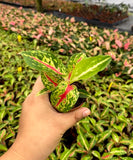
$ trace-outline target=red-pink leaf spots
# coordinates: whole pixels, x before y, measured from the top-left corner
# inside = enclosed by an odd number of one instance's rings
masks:
[[[40,60],[36,58],[31,56],[31,58],[35,60],[36,61],[37,61],[42,64],[54,71],[59,74],[62,75],[62,73],[58,71],[58,70],[53,67],[49,65],[44,62],[43,62]]]
[[[71,85],[68,85],[64,93],[59,96],[60,98],[57,104],[56,103],[56,107],[64,100],[69,92],[74,89]]]
[[[115,40],[115,42],[119,48],[122,48],[122,42],[119,40]]]

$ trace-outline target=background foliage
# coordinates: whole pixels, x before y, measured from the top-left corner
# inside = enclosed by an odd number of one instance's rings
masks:
[[[34,70],[30,69],[24,62],[22,58],[19,54],[21,51],[34,49],[37,50],[50,50],[66,63],[70,56],[74,53],[84,52],[88,56],[103,54],[111,55],[112,59],[109,69],[99,73],[98,75],[86,81],[81,81],[85,86],[87,92],[84,92],[82,96],[87,99],[87,105],[91,112],[91,116],[82,120],[66,133],[54,152],[50,155],[49,160],[55,159],[53,160],[59,159],[63,160],[68,159],[79,159],[83,160],[94,159],[131,160],[133,156],[133,77],[133,36],[125,32],[121,33],[115,30],[100,29],[96,27],[89,26],[85,23],[81,22],[75,22],[75,18],[60,19],[50,15],[36,13],[32,10],[26,11],[21,8],[17,9],[10,7],[0,5],[0,22],[1,26],[0,33],[0,102],[0,156],[10,147],[14,140],[17,133],[18,125],[18,121],[21,111],[21,105],[25,98],[30,92],[33,84],[39,73]]]

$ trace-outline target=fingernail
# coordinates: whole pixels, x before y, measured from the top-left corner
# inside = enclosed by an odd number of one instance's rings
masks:
[[[90,109],[89,111],[88,109],[83,112],[83,117],[88,117],[86,116],[90,115]]]

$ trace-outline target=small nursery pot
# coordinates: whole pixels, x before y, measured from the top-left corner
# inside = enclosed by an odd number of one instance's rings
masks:
[[[62,98],[62,101],[63,108],[62,106],[54,107],[58,112],[67,112],[71,110],[73,108],[75,108],[81,105],[85,102],[86,102],[86,98],[80,98],[78,95],[78,99],[77,97],[74,102],[73,100],[71,104],[73,105],[68,106],[68,105],[65,107],[64,107],[66,99],[63,100]],[[74,89],[76,86],[76,89],[75,89],[77,93],[77,88],[80,89],[86,90],[85,86],[82,84],[78,82],[75,82],[71,85],[68,86],[72,86],[70,88],[74,86]],[[54,97],[54,93],[53,95],[52,92],[49,93],[49,98],[51,105],[52,105],[56,104],[52,101],[52,98],[56,98]],[[61,98],[60,98],[61,96],[60,96],[56,99],[60,99],[60,102],[61,104]],[[66,91],[64,95],[62,94],[62,97],[64,96],[64,98],[65,98]],[[68,94],[74,95],[72,94],[74,93],[72,90],[71,93]],[[68,96],[70,95],[68,95],[66,98],[69,98]],[[58,103],[59,103],[59,102],[55,102]],[[58,92],[57,90],[56,92]],[[52,96],[50,95],[52,94]],[[64,104],[63,102],[64,100]],[[67,90],[68,92],[68,89]],[[79,93],[78,94],[79,96]],[[70,102],[70,99],[69,100]]]

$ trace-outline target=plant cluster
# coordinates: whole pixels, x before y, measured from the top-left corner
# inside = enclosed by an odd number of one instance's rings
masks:
[[[6,8],[2,5],[0,5],[0,21],[1,25],[0,34],[0,57],[1,61],[0,66],[0,156],[11,146],[15,139],[18,127],[18,121],[21,111],[21,105],[25,98],[30,92],[36,78],[39,74],[39,72],[29,68],[25,63],[22,57],[18,53],[31,50],[40,50],[48,52],[53,52],[58,58],[62,60],[65,66],[74,53],[85,53],[88,57],[100,55],[110,55],[113,59],[108,69],[103,71],[91,78],[81,81],[87,90],[81,93],[81,97],[86,99],[87,103],[87,107],[91,109],[91,115],[77,123],[70,131],[69,138],[67,137],[68,133],[66,133],[54,152],[49,156],[48,160],[65,159],[78,160],[76,159],[87,160],[105,159],[108,160],[132,160],[133,154],[133,80],[132,76],[133,60],[133,36],[126,33],[120,33],[115,30],[99,29],[96,27],[90,27],[83,23],[74,23],[75,19],[68,19],[62,20],[51,15],[36,13],[33,11],[26,11],[9,7]],[[19,24],[21,19],[23,21],[21,27]],[[32,39],[33,34],[38,37]],[[40,33],[38,29],[42,29]],[[42,36],[38,36],[41,32]],[[14,32],[12,26],[15,30]]]
[[[91,5],[86,2],[85,3],[84,5],[82,4],[69,1],[57,0],[43,0],[42,2],[42,6],[40,7],[37,5],[35,5],[35,4],[35,1],[29,0],[31,1],[11,0],[7,1],[12,3],[14,3],[26,6],[30,5],[30,6],[38,6],[37,9],[38,10],[43,11],[41,10],[54,11],[52,10],[57,11],[65,13],[69,15],[81,17],[88,19],[96,19],[102,22],[110,23],[112,24],[121,20],[128,17],[128,5],[127,5],[123,3],[117,4],[119,5],[114,4],[108,5],[110,4],[102,5]],[[39,4],[39,0],[37,3],[36,4]],[[4,1],[8,2],[5,0],[4,0]]]
[[[24,6],[29,6],[34,7],[35,5],[35,1],[33,0],[27,0],[29,1],[23,0],[1,0],[1,2],[4,2],[16,4]]]
[[[103,22],[111,23],[111,24],[119,21],[123,19],[128,17],[128,7],[127,5],[122,3],[118,4],[119,5],[114,4],[108,5],[110,4],[102,5],[97,5],[91,4],[91,5],[86,3],[85,5],[79,3],[75,3],[70,1],[66,1],[52,0],[50,1],[46,0],[44,1],[43,2],[43,6],[48,10],[53,10],[58,11],[71,15],[81,17],[88,19],[95,19],[100,21]]]
[[[12,31],[25,36],[30,39],[36,39],[40,43],[44,44],[47,48],[47,45],[52,51],[57,51],[61,54],[66,55],[71,55],[74,53],[84,52],[89,56],[97,55],[99,54],[112,56],[113,59],[111,67],[108,73],[112,72],[119,76],[122,75],[127,75],[132,78],[133,76],[133,38],[132,34],[128,36],[128,33],[120,33],[116,30],[108,30],[106,29],[102,30],[95,27],[89,27],[86,23],[80,22],[75,22],[75,18],[74,20],[73,16],[70,20],[69,18],[64,19],[56,18],[55,16],[38,13],[32,10],[26,11],[21,8],[17,9],[12,7],[0,5],[0,23],[3,29]]]

